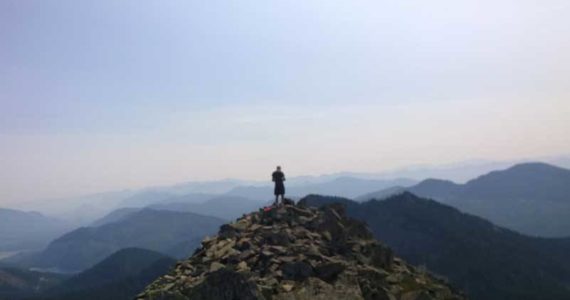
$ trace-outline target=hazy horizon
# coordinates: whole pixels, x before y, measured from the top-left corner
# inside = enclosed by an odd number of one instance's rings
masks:
[[[192,180],[209,180],[226,178],[265,179],[278,163],[291,175],[317,175],[344,171],[381,172],[419,164],[439,165],[475,159],[502,161],[570,155],[570,18],[570,2],[559,0],[540,2],[527,0],[483,1],[377,1],[231,2],[170,1],[166,2],[116,1],[77,2],[71,0],[52,2],[36,0],[0,2],[0,140],[0,203],[60,197],[120,189],[172,184]]]

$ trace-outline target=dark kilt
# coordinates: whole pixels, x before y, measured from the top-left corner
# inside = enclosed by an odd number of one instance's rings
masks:
[[[274,195],[284,195],[285,193],[285,188],[283,182],[276,182],[275,184]]]

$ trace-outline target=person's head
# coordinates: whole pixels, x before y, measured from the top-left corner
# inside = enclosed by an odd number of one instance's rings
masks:
[[[281,171],[281,166],[278,166],[276,167],[277,171]]]

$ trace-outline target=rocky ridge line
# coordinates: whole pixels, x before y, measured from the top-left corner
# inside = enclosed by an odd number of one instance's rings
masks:
[[[463,295],[452,288],[445,282],[394,257],[391,250],[374,239],[364,223],[346,217],[344,209],[341,205],[331,205],[318,209],[304,206],[302,200],[298,206],[289,201],[287,205],[251,213],[230,224],[223,225],[216,237],[203,239],[202,246],[189,259],[179,262],[169,274],[161,277],[147,287],[136,299],[140,300],[173,299],[235,300],[264,299],[270,300],[305,299],[360,299],[413,300],[466,299]]]

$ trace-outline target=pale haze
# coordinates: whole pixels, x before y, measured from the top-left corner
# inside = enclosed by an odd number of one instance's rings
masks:
[[[226,178],[265,180],[278,163],[289,176],[332,173],[341,171],[376,172],[419,164],[443,164],[472,159],[509,160],[570,154],[570,2],[566,0],[384,1],[34,1],[5,0],[0,2],[0,203],[71,196],[110,190]]]

